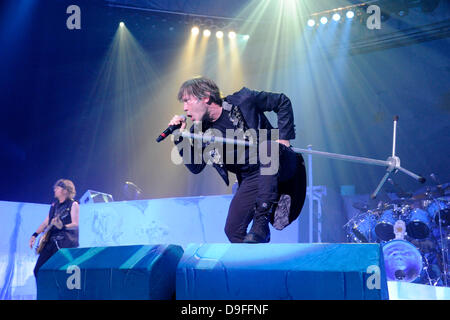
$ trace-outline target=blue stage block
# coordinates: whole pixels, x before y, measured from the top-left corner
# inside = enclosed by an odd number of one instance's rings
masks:
[[[176,271],[176,298],[180,300],[220,300],[224,299],[235,300],[271,300],[290,299],[294,300],[307,299],[389,299],[382,250],[379,244],[190,244],[186,249]]]
[[[173,245],[135,245],[129,246],[80,248],[61,249],[44,264],[39,271],[37,282],[37,299],[89,300],[106,299],[110,300],[121,299],[131,299],[138,300],[155,299],[159,300],[173,298],[175,293],[175,279],[176,267],[183,253],[183,249],[179,246]]]

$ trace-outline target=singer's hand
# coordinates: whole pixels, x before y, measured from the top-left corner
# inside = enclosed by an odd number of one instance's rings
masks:
[[[184,118],[178,115],[175,115],[168,124],[170,126],[175,125],[179,125],[181,123],[180,131],[183,131],[186,127],[186,118]]]
[[[281,140],[276,140],[276,142],[277,142],[284,145],[288,147],[290,147],[290,141],[288,140],[283,140],[279,139]]]

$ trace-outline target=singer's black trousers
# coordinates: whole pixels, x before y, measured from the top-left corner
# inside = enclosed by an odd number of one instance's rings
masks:
[[[225,227],[225,232],[230,242],[234,243],[238,243],[242,242],[247,233],[248,226],[252,220],[255,213],[255,205],[265,202],[272,203],[278,201],[278,184],[289,179],[297,169],[297,158],[295,152],[286,146],[279,144],[279,169],[275,174],[269,175],[261,174],[261,170],[256,170],[252,172],[241,174],[242,179],[239,183],[239,186],[231,202],[229,209]],[[271,165],[270,161],[266,166],[266,167]]]

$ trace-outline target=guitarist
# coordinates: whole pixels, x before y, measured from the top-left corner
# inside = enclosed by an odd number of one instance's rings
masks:
[[[72,181],[65,179],[59,179],[54,186],[54,195],[55,199],[50,208],[49,214],[30,239],[30,249],[35,244],[36,238],[40,233],[45,232],[41,239],[39,255],[34,271],[35,278],[37,276],[39,269],[49,258],[61,248],[65,248],[78,247],[78,241],[79,235],[78,231],[79,217],[79,204],[73,199],[76,194],[75,186]]]
[[[185,81],[179,89],[178,100],[183,103],[183,110],[194,123],[189,131],[194,132],[196,127],[202,125],[201,131],[208,130],[215,131],[220,136],[227,137],[227,132],[252,131],[258,133],[260,129],[272,130],[273,128],[263,112],[273,111],[277,114],[279,138],[273,137],[275,141],[261,137],[260,133],[257,138],[260,151],[266,149],[265,152],[258,152],[258,157],[250,156],[250,149],[245,149],[245,155],[232,150],[229,152],[204,144],[197,148],[186,139],[179,137],[174,140],[179,152],[190,163],[183,162],[192,173],[197,174],[203,170],[207,163],[211,163],[228,186],[229,182],[228,171],[236,174],[239,187],[230,205],[225,227],[225,232],[230,242],[259,243],[266,243],[270,241],[269,222],[277,229],[281,230],[297,218],[302,208],[306,193],[306,173],[302,156],[291,150],[289,140],[295,138],[294,118],[292,106],[289,98],[282,94],[251,90],[244,87],[238,92],[223,98],[217,85],[210,79],[200,77]],[[175,115],[169,123],[169,126],[180,126],[180,132],[186,128],[186,117]],[[196,154],[204,155],[202,161],[192,161]],[[270,156],[270,161],[261,161],[261,157],[266,155]],[[246,229],[253,219],[253,224],[248,234]],[[204,157],[205,153],[212,158],[207,161]],[[239,163],[233,160],[234,158],[244,160]],[[187,153],[192,157],[190,162]]]

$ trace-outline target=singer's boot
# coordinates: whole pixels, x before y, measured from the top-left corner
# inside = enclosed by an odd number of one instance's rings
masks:
[[[275,205],[265,202],[264,202],[259,206],[258,204],[256,207],[252,226],[250,230],[243,240],[244,243],[268,243],[270,240],[270,230],[269,226],[271,214]]]

